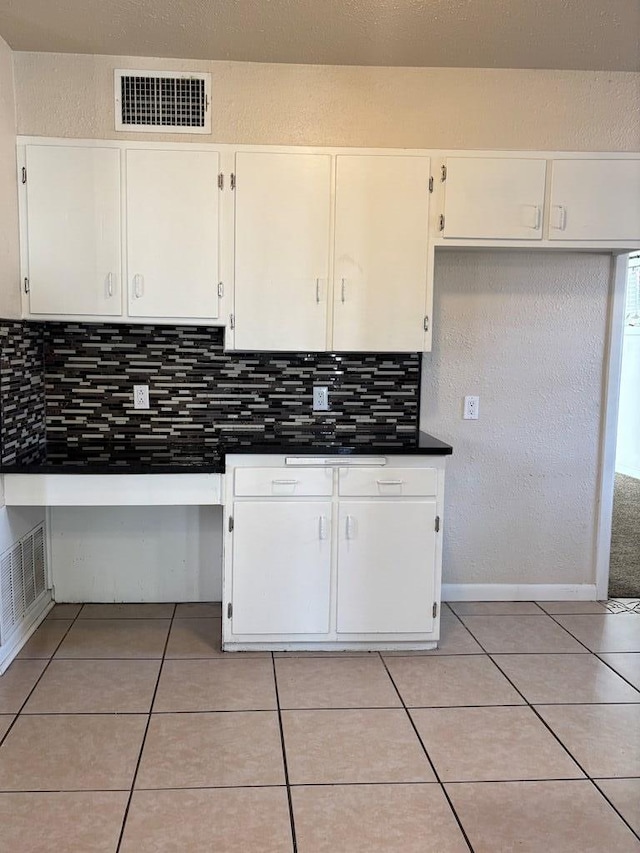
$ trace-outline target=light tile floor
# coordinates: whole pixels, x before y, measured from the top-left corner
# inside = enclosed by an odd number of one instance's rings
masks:
[[[640,851],[640,602],[469,602],[443,607],[441,647],[433,653],[253,654],[224,655],[220,648],[220,605],[57,605],[0,681],[0,850],[15,853],[146,853],[150,851],[270,853],[425,853],[517,851],[571,853]]]

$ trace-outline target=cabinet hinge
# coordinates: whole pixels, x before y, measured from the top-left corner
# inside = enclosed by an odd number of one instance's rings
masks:
[[[432,614],[433,618],[436,618],[437,614],[438,606],[436,602],[434,602],[432,610]]]
[[[447,178],[447,166],[443,164],[441,167],[441,182],[445,182]]]
[[[230,516],[228,520],[228,528],[229,532],[233,532],[234,528],[234,520],[232,516]]]
[[[444,231],[445,225],[445,218],[444,214],[441,214],[439,218],[439,229],[440,231]]]
[[[434,180],[433,176],[430,176],[429,181],[428,188],[429,186],[429,192],[432,193],[433,193],[434,189]]]
[[[230,314],[229,317],[229,322],[230,328],[232,331],[235,327],[235,319],[234,314]]]
[[[233,606],[231,602],[229,602],[227,608],[227,618],[232,618],[233,610]]]
[[[30,291],[30,284],[29,280],[26,276],[24,279],[24,291],[27,295]]]
[[[27,172],[26,167],[22,167],[21,172],[21,180],[24,185],[27,181]]]
[[[219,298],[222,298],[224,294],[224,285],[222,281],[219,281],[217,285],[217,293]]]
[[[427,332],[429,331],[429,317],[427,314],[424,318],[423,327],[424,327],[424,331]]]
[[[230,178],[230,186],[231,190],[235,190],[236,188],[236,178],[235,173],[231,173]]]
[[[224,177],[223,173],[219,173],[218,175],[217,182],[219,190],[223,190],[224,188]]]
[[[436,516],[435,521],[435,531],[438,532],[440,531],[440,517],[438,516]]]

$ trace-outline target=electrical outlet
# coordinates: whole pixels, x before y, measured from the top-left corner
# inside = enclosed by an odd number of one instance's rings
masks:
[[[134,409],[150,409],[149,398],[149,385],[134,385],[133,390]]]
[[[313,411],[328,411],[329,409],[328,386],[313,386]]]
[[[469,420],[477,420],[479,417],[479,396],[465,396],[464,403],[463,418]]]

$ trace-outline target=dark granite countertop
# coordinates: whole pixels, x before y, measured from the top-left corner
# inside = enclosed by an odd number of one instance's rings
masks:
[[[451,446],[424,432],[417,432],[400,435],[372,436],[353,434],[342,437],[292,434],[267,435],[263,434],[225,436],[205,443],[191,442],[166,443],[157,441],[104,443],[97,441],[73,442],[48,442],[44,448],[35,449],[18,457],[16,461],[2,466],[0,472],[7,474],[108,474],[225,473],[225,455],[230,453],[314,455],[451,455]]]

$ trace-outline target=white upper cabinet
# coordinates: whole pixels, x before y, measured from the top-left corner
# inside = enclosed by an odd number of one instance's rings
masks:
[[[235,270],[235,349],[297,351],[304,350],[319,351],[327,349],[327,306],[329,275],[331,197],[331,156],[323,154],[243,152],[236,155]]]
[[[423,350],[427,281],[430,158],[418,156],[337,155],[336,172],[336,200],[333,351],[418,351]]]
[[[447,238],[472,239],[505,239],[532,240],[541,239],[545,189],[546,160],[540,159],[488,158],[481,157],[474,158],[455,157],[446,159],[446,170],[443,237]]]
[[[557,240],[640,240],[640,160],[568,159],[554,161],[552,167],[550,221],[549,238]]]
[[[28,145],[26,149],[26,209],[23,213],[26,227],[26,268],[24,273],[28,280],[28,313],[32,315],[92,315],[117,316],[122,314],[122,297],[120,235],[120,152],[113,148]]]
[[[219,276],[219,193],[217,186],[219,155],[214,151],[160,150],[130,149],[126,153],[127,269],[129,314],[136,317],[165,318],[215,319],[219,312],[218,282]]]

